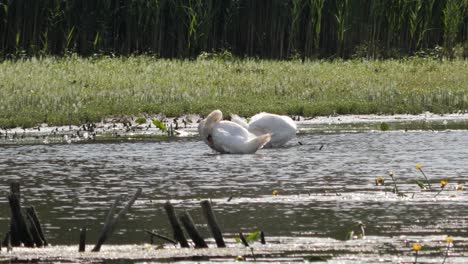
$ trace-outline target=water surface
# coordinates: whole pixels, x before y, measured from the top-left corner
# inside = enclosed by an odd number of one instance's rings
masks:
[[[165,201],[170,200],[178,210],[188,210],[204,234],[210,236],[201,214],[199,203],[201,199],[211,199],[216,213],[225,233],[232,236],[240,231],[247,233],[259,229],[272,237],[324,237],[343,240],[347,232],[355,227],[355,220],[366,224],[366,234],[375,237],[424,236],[445,235],[465,237],[468,226],[467,191],[455,191],[457,184],[465,182],[468,178],[468,131],[394,131],[389,132],[332,133],[302,134],[287,147],[279,149],[263,149],[252,155],[220,155],[212,153],[209,148],[196,138],[185,138],[169,141],[129,141],[79,144],[9,145],[0,146],[0,188],[3,198],[8,194],[10,181],[21,182],[23,204],[35,206],[44,225],[47,239],[53,244],[76,244],[80,227],[88,226],[88,241],[95,241],[106,213],[116,196],[133,194],[138,187],[143,188],[143,194],[108,242],[115,244],[141,243],[150,241],[143,231],[154,229],[156,233],[170,235],[169,225],[162,207]],[[429,177],[434,189],[440,190],[440,180],[446,180],[450,183],[443,192],[434,199],[435,192],[421,192],[414,181],[423,177],[415,168],[415,164],[423,164],[423,169]],[[6,198],[0,200],[0,235],[8,231],[9,210]],[[407,195],[400,197],[391,192],[391,181],[387,174],[389,170],[394,170],[399,190]],[[375,186],[375,179],[380,176],[385,177],[387,186]],[[272,190],[277,190],[280,195],[272,196]]]

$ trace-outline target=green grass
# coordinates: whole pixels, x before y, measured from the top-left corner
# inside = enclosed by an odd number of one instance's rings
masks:
[[[313,61],[309,62],[289,61],[244,60],[232,61],[208,60],[189,61],[175,60],[157,60],[150,57],[85,59],[76,57],[58,59],[50,57],[40,60],[4,61],[0,64],[0,127],[4,128],[17,126],[30,127],[43,122],[53,125],[78,124],[99,121],[104,117],[164,113],[168,116],[176,116],[187,113],[196,113],[204,115],[218,108],[227,114],[234,113],[246,116],[262,111],[284,114],[309,116],[341,114],[400,113],[419,113],[426,111],[445,113],[468,109],[468,61],[459,60],[442,62],[428,59],[411,59],[400,61],[337,61],[333,62]]]

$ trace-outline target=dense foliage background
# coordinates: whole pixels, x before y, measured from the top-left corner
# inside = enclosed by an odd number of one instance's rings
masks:
[[[0,56],[4,58],[22,56],[76,53],[81,55],[104,54],[124,55],[145,53],[167,58],[193,58],[204,52],[228,52],[238,56],[280,59],[289,58],[348,58],[352,57],[383,58],[413,55],[417,52],[431,52],[443,56],[452,57],[458,54],[465,57],[468,52],[468,0],[226,0],[31,0],[0,0]]]

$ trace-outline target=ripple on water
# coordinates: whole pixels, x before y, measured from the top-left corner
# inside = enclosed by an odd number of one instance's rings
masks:
[[[259,228],[273,236],[308,235],[323,237],[343,238],[357,220],[366,222],[367,233],[378,236],[421,235],[464,235],[468,226],[466,193],[453,190],[457,183],[466,181],[468,174],[468,133],[464,131],[438,132],[399,132],[375,133],[303,134],[298,138],[304,145],[294,145],[280,149],[264,149],[253,155],[213,155],[206,145],[194,139],[181,139],[169,142],[138,142],[48,145],[9,145],[0,148],[0,185],[5,195],[10,181],[16,180],[21,182],[25,203],[35,206],[41,218],[47,223],[46,234],[55,244],[75,242],[79,228],[85,225],[89,227],[91,240],[95,239],[109,206],[118,194],[130,195],[139,187],[143,188],[143,194],[122,224],[126,228],[112,237],[111,243],[139,243],[146,237],[136,230],[155,229],[168,235],[170,229],[161,205],[170,199],[178,209],[187,209],[198,224],[203,222],[199,206],[200,199],[212,199],[219,220],[227,233],[250,232]],[[436,199],[433,192],[421,192],[413,180],[423,178],[415,168],[415,164],[422,164],[436,189],[440,180],[447,179],[450,185]],[[389,169],[394,171],[399,189],[407,197],[398,197],[391,192],[391,180],[386,176]],[[0,233],[5,233],[8,227],[8,219],[4,216],[0,221]],[[386,187],[373,186],[378,176],[386,177]],[[0,203],[0,215],[9,215],[5,198]],[[202,233],[209,235],[205,225],[201,225]],[[273,197],[272,190],[277,190],[279,195]]]

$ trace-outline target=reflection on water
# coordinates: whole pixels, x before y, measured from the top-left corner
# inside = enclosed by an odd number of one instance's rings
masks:
[[[197,223],[203,223],[198,199],[212,199],[215,211],[226,233],[249,232],[260,228],[272,236],[314,236],[343,238],[355,221],[361,220],[367,225],[366,233],[373,236],[423,235],[449,234],[453,236],[465,236],[468,227],[467,196],[466,191],[458,192],[452,189],[459,183],[466,182],[468,174],[468,133],[464,131],[438,132],[406,132],[396,131],[380,133],[303,134],[297,139],[305,145],[296,145],[294,141],[287,148],[262,150],[253,155],[215,155],[203,143],[195,139],[181,139],[169,142],[137,142],[41,145],[8,145],[0,147],[0,185],[2,196],[6,197],[9,182],[15,180],[21,182],[24,204],[34,205],[45,226],[46,236],[52,244],[77,244],[78,230],[85,225],[89,228],[89,242],[95,240],[108,208],[118,194],[132,195],[138,186],[143,188],[143,194],[131,210],[128,217],[122,221],[109,243],[140,243],[149,241],[143,230],[154,229],[161,234],[170,234],[169,225],[161,205],[170,199],[177,208],[189,210]],[[418,163],[422,165],[437,190],[441,179],[447,179],[450,185],[435,200],[434,193],[420,191],[414,180],[422,177],[414,167]],[[7,198],[0,199],[0,234],[7,233],[9,213]],[[390,180],[386,175],[389,170],[394,170],[399,187],[408,197],[396,197],[391,191]],[[373,183],[378,176],[385,176],[387,187],[378,187]],[[278,190],[279,196],[272,196],[272,190]],[[199,226],[208,235],[206,226]]]

